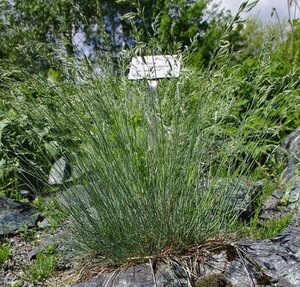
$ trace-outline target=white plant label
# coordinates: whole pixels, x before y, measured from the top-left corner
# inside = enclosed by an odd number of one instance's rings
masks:
[[[174,55],[161,55],[157,56],[148,56],[136,57],[132,58],[128,80],[134,80],[149,79],[147,80],[156,79],[176,77],[179,77],[180,69],[180,60],[178,56]]]

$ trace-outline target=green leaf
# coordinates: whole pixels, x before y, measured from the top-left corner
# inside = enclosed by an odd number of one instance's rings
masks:
[[[60,75],[58,71],[54,70],[53,68],[49,68],[48,73],[48,80],[50,80],[52,82],[58,82],[62,79],[60,79]]]
[[[45,148],[49,154],[53,157],[54,157],[58,154],[59,150],[59,145],[57,141],[52,141],[48,143],[45,143]]]

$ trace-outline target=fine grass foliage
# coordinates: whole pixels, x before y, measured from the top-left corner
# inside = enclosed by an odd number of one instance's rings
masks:
[[[121,62],[116,74],[110,61],[99,63],[102,72],[95,72],[89,64],[82,62],[75,71],[73,62],[66,62],[68,73],[64,82],[55,82],[33,77],[28,85],[39,94],[51,95],[51,100],[45,96],[38,98],[36,103],[46,122],[51,123],[58,132],[62,123],[81,147],[69,157],[81,174],[80,181],[84,188],[80,194],[70,191],[63,208],[70,218],[70,231],[75,245],[86,252],[96,254],[106,261],[116,263],[171,252],[182,252],[191,245],[198,244],[209,238],[232,231],[239,214],[236,198],[240,191],[239,179],[249,175],[255,168],[266,163],[268,159],[268,151],[277,144],[279,134],[286,123],[279,115],[285,111],[285,103],[293,110],[297,107],[293,80],[289,80],[293,75],[286,79],[268,78],[270,59],[266,50],[258,60],[250,75],[242,72],[243,66],[229,67],[230,56],[225,44],[219,51],[215,65],[209,70],[183,70],[179,79],[160,79],[157,95],[149,90],[146,81],[132,82],[128,81]],[[285,86],[281,89],[276,89],[278,82]],[[44,109],[51,101],[51,109]],[[243,98],[243,87],[247,96]],[[220,180],[226,184],[219,185]]]

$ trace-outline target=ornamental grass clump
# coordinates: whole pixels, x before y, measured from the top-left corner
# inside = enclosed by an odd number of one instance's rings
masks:
[[[230,66],[230,57],[225,46],[223,55],[219,56],[210,70],[195,71],[184,67],[178,79],[163,79],[159,82],[157,95],[149,90],[146,81],[128,81],[125,69],[119,69],[117,74],[109,62],[101,63],[101,72],[96,72],[83,62],[75,69],[72,61],[67,68],[64,82],[34,77],[27,84],[40,95],[31,107],[44,116],[45,122],[52,124],[52,130],[57,131],[57,139],[64,136],[59,130],[68,131],[77,145],[77,150],[70,150],[68,154],[79,175],[77,180],[82,187],[81,193],[69,191],[65,197],[63,207],[70,221],[69,227],[72,243],[86,252],[100,257],[106,262],[120,263],[162,254],[182,252],[190,246],[200,244],[209,238],[232,231],[245,203],[237,203],[237,197],[241,190],[241,182],[257,166],[264,164],[269,151],[276,143],[277,137],[285,123],[280,116],[285,106],[297,107],[291,74],[284,79],[271,78],[269,73],[270,61],[267,53],[257,60],[257,64],[245,74],[242,65]],[[284,88],[276,89],[279,82]]]

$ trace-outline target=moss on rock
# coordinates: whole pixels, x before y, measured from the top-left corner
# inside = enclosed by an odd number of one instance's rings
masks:
[[[222,274],[212,274],[200,278],[196,280],[195,287],[232,287],[232,286],[226,279]]]

